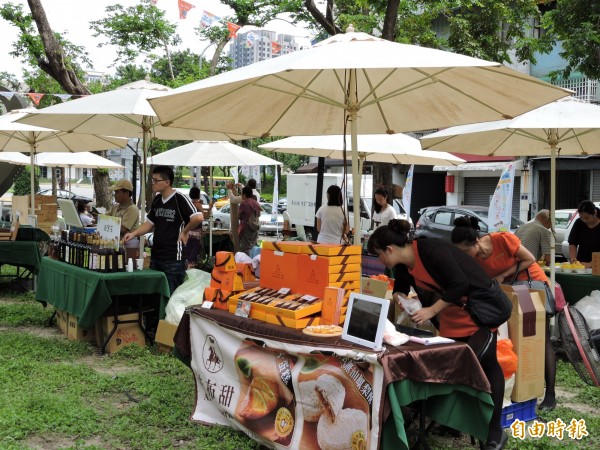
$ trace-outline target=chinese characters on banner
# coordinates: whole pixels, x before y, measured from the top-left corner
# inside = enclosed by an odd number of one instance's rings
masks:
[[[227,425],[241,430],[255,440],[271,448],[284,449],[297,448],[318,450],[324,448],[378,449],[380,431],[379,414],[382,400],[383,370],[372,353],[368,362],[351,359],[349,350],[330,347],[316,348],[261,338],[264,346],[256,344],[242,333],[224,328],[192,314],[189,319],[192,347],[192,368],[195,376],[197,397],[192,419],[203,423]]]
[[[489,231],[510,231],[511,218],[512,214],[512,204],[514,183],[515,167],[513,162],[507,164],[501,175],[490,204],[488,214],[488,221]]]

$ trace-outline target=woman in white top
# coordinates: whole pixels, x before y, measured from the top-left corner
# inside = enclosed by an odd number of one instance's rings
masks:
[[[332,184],[327,190],[327,204],[320,207],[316,214],[317,222],[317,229],[318,233],[317,243],[330,244],[341,244],[343,235],[348,233],[349,229],[342,207],[342,195],[340,187]]]
[[[378,187],[374,193],[375,202],[373,206],[374,210],[373,219],[376,228],[382,225],[388,225],[389,221],[397,218],[396,212],[392,206],[388,203],[390,198],[389,194],[386,189],[382,187]]]

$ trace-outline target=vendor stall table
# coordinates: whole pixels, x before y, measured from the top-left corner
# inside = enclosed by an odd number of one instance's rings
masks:
[[[401,407],[420,400],[424,402],[419,409],[439,423],[453,427],[485,441],[493,406],[489,393],[489,384],[471,349],[464,343],[427,346],[410,343],[397,347],[387,346],[385,351],[377,352],[355,345],[336,337],[324,338],[309,336],[297,330],[239,317],[224,311],[204,309],[196,306],[187,309],[176,333],[175,344],[181,356],[190,358],[197,385],[197,403],[192,418],[205,423],[216,423],[250,429],[249,435],[265,442],[275,436],[274,442],[280,445],[298,445],[308,448],[317,443],[306,434],[315,433],[316,423],[301,422],[289,436],[276,428],[272,434],[263,426],[274,423],[266,418],[257,432],[252,421],[239,422],[240,406],[248,406],[242,400],[244,387],[239,387],[237,410],[234,402],[225,404],[215,397],[215,392],[234,392],[237,381],[236,368],[246,376],[254,370],[263,378],[269,364],[264,354],[270,352],[277,357],[275,367],[289,367],[293,384],[284,371],[279,373],[282,380],[288,379],[288,384],[295,394],[295,403],[274,410],[292,424],[299,414],[304,400],[302,390],[294,391],[300,384],[302,374],[325,371],[325,360],[341,361],[338,379],[345,373],[358,384],[345,385],[346,397],[353,391],[352,387],[370,385],[366,392],[370,392],[370,431],[363,442],[364,448],[408,449]],[[307,368],[308,360],[313,358],[322,362]],[[300,370],[288,366],[301,364]],[[227,373],[227,369],[232,367],[234,372]]]
[[[139,299],[136,312],[140,313],[139,320],[141,326],[141,315],[147,295],[156,294],[160,296],[159,318],[164,318],[164,310],[169,297],[168,283],[164,273],[152,270],[145,270],[131,272],[101,273],[81,268],[45,257],[41,261],[36,299],[41,302],[51,304],[56,308],[78,317],[78,325],[84,328],[91,328],[95,323],[112,304],[115,308],[115,312],[120,313],[117,307],[120,296],[136,295]],[[117,326],[119,321],[115,321],[114,330]]]
[[[594,290],[600,290],[600,276],[588,274],[564,273],[555,273],[555,279],[557,283],[559,283],[562,289],[566,300],[568,304],[572,305],[576,303],[584,297],[590,294]]]
[[[17,270],[15,275],[5,275],[13,278],[25,290],[32,289],[24,284],[26,280],[30,280],[33,276],[39,272],[41,260],[41,254],[39,248],[38,243],[34,241],[0,241],[0,273],[3,265],[7,265],[16,266]]]

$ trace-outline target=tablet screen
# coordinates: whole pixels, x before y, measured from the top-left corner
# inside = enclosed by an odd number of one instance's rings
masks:
[[[378,326],[380,320],[382,305],[379,303],[375,303],[361,299],[360,297],[354,298],[353,310],[351,315],[347,333],[352,336],[374,343],[375,343]]]

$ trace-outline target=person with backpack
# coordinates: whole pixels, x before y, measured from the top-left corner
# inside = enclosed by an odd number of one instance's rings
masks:
[[[251,249],[256,245],[258,238],[258,232],[260,228],[260,222],[259,220],[261,212],[260,204],[254,199],[252,188],[246,185],[241,192],[242,201],[239,207],[238,215],[240,224],[238,229],[240,246],[240,251],[250,256]]]

